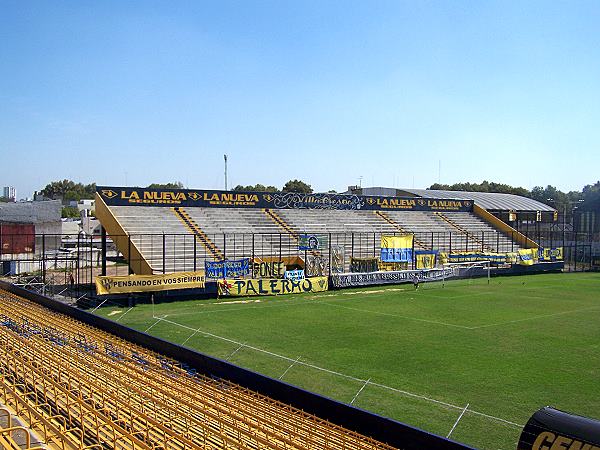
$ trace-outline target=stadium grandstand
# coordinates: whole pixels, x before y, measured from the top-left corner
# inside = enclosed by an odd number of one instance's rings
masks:
[[[449,254],[460,252],[485,252],[504,253],[538,247],[536,243],[497,217],[496,210],[488,211],[492,203],[459,193],[453,198],[446,195],[417,197],[413,194],[402,196],[339,194],[308,194],[177,190],[171,191],[116,187],[98,187],[96,199],[96,213],[106,231],[129,262],[132,272],[139,274],[164,273],[198,269],[204,266],[204,262],[243,257],[269,259],[274,258],[299,261],[303,264],[313,257],[324,259],[328,275],[332,270],[331,258],[335,254],[341,255],[342,263],[336,272],[349,272],[352,258],[376,257],[379,253],[381,236],[413,234],[415,251],[434,251]],[[312,235],[324,244],[310,252],[300,249],[299,242],[306,235]],[[523,198],[505,200],[507,208],[517,208]]]

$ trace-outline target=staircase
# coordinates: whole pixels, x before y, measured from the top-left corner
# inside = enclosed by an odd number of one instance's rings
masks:
[[[183,207],[173,207],[172,210],[179,219],[190,231],[203,246],[208,250],[215,260],[224,260],[224,255],[220,250],[209,238],[204,232],[188,214]]]
[[[269,219],[270,219],[277,225],[286,232],[293,238],[298,242],[299,234],[295,229],[273,210],[266,208],[263,211]]]
[[[453,221],[442,213],[440,212],[433,212],[437,217],[449,224],[457,230],[465,235],[472,241],[476,242],[482,246],[482,250],[492,251],[492,252],[496,250],[483,243],[483,241],[467,230]]]

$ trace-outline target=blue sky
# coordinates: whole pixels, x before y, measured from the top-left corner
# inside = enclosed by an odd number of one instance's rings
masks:
[[[376,185],[424,188],[439,180],[444,183],[489,180],[527,187],[552,184],[563,190],[575,190],[600,178],[600,3],[596,1],[497,2],[475,1],[238,1],[112,1],[0,1],[0,185],[15,185],[21,198],[53,180],[68,178],[87,183],[141,185],[178,180],[193,188],[223,188],[223,153],[229,154],[229,185],[262,183],[282,186],[288,179],[301,178],[318,190],[343,190],[350,184]]]

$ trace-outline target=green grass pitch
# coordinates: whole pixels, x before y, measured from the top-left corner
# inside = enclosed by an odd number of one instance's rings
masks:
[[[97,313],[135,328],[319,393],[445,436],[449,433],[465,406],[470,405],[452,433],[451,438],[485,449],[515,449],[522,425],[537,408],[547,405],[580,414],[600,418],[600,274],[582,273],[492,278],[489,286],[486,279],[462,280],[421,285],[417,292],[412,285],[367,288],[290,296],[238,298],[178,302],[137,306],[131,310],[113,305],[100,308]]]

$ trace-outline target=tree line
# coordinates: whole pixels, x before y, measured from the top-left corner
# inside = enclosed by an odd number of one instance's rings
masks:
[[[533,199],[550,206],[560,211],[571,210],[574,204],[581,204],[581,207],[587,209],[600,209],[600,180],[593,184],[589,184],[584,186],[581,191],[574,191],[564,192],[551,185],[545,187],[537,186],[530,190],[520,187],[514,187],[506,184],[484,181],[481,183],[456,183],[451,185],[435,183],[428,188],[430,190],[439,190],[462,191],[503,193],[519,195]]]

